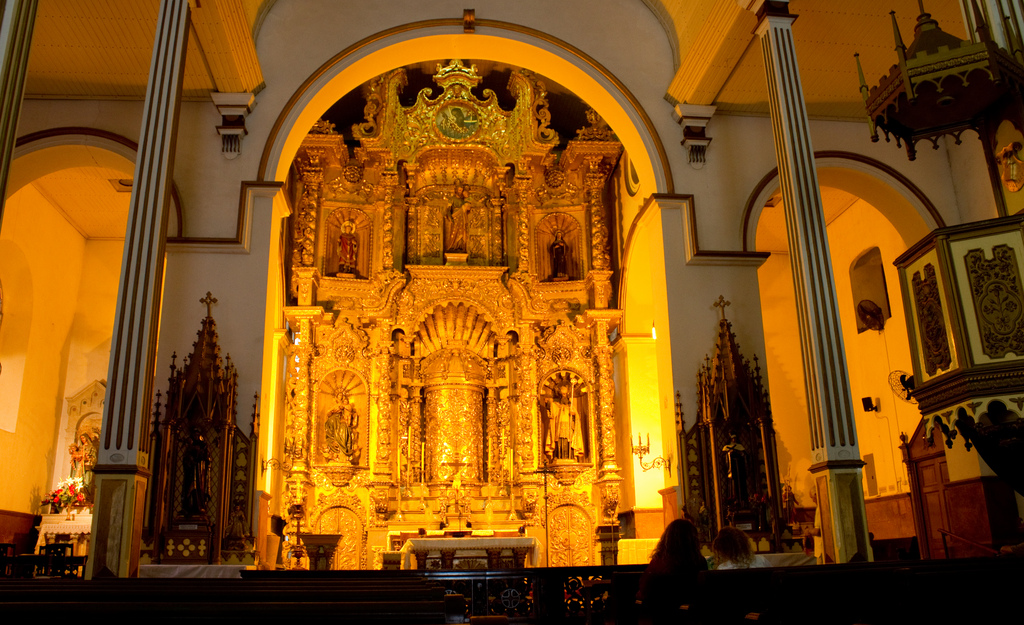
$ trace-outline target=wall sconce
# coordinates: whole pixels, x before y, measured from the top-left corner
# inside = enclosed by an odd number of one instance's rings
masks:
[[[863,410],[867,412],[873,412],[880,411],[880,398],[862,397],[862,402]]]
[[[261,464],[261,477],[266,473],[268,469],[277,469],[279,470],[284,469],[290,471],[290,467],[285,467],[280,459],[274,458],[269,459],[271,460],[263,460]]]
[[[671,471],[671,458],[666,459],[659,456],[651,460],[649,464],[645,463],[643,459],[645,455],[649,454],[650,448],[650,444],[649,433],[647,436],[647,443],[643,444],[642,435],[638,434],[638,443],[632,446],[632,453],[639,458],[640,464],[644,472],[654,468],[664,468]]]

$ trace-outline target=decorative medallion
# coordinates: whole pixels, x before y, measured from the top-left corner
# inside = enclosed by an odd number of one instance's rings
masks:
[[[1001,358],[1011,352],[1024,356],[1024,300],[1022,296],[1021,282],[1015,251],[1008,245],[1002,244],[992,248],[993,259],[987,259],[983,249],[972,249],[964,256],[983,350],[990,358]]]
[[[947,336],[939,290],[934,266],[929,263],[924,266],[924,279],[918,271],[913,274],[912,283],[917,315],[921,334],[921,346],[926,372],[933,376],[939,369],[948,369],[952,360]]]
[[[446,138],[457,141],[469,139],[479,130],[479,120],[475,110],[467,104],[459,102],[453,102],[441,107],[434,119],[439,132]]]

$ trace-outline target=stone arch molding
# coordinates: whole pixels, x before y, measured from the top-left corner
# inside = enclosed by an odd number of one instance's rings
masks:
[[[673,193],[674,185],[668,158],[657,132],[639,102],[615,76],[583,52],[560,40],[530,28],[493,20],[477,20],[475,34],[464,34],[462,20],[434,20],[396,27],[371,36],[336,54],[305,80],[282,110],[270,133],[260,161],[258,179],[262,181],[284,181],[302,139],[321,115],[338,99],[367,81],[400,65],[446,58],[479,59],[510,63],[536,71],[575,92],[607,121],[627,150],[645,187],[657,193]]]
[[[13,155],[6,194],[8,198],[33,181],[49,174],[72,168],[98,165],[122,171],[130,178],[134,176],[135,162],[138,146],[134,141],[120,135],[106,131],[87,127],[60,127],[25,135],[17,139]],[[179,237],[183,229],[181,205],[176,190],[172,189],[172,216],[168,224],[168,238]]]
[[[842,189],[868,201],[893,224],[908,247],[925,236],[932,230],[947,225],[936,207],[920,188],[896,170],[881,162],[858,154],[841,152],[816,152],[815,161],[820,185]],[[779,192],[780,186],[777,167],[767,174],[754,189],[747,202],[741,226],[741,237],[744,251],[755,251],[757,226],[764,207],[770,198]]]

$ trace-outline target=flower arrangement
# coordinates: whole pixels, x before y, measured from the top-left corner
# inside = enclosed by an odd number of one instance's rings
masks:
[[[47,495],[42,503],[51,505],[59,511],[69,506],[84,505],[87,503],[82,478],[68,478],[59,483],[58,487]]]

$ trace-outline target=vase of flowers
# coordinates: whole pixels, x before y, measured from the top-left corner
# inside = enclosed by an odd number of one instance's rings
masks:
[[[63,510],[67,510],[69,521],[71,518],[72,509],[86,505],[86,494],[84,490],[82,478],[74,477],[76,478],[68,478],[59,483],[58,487],[47,495],[42,504],[48,504],[58,513]]]

